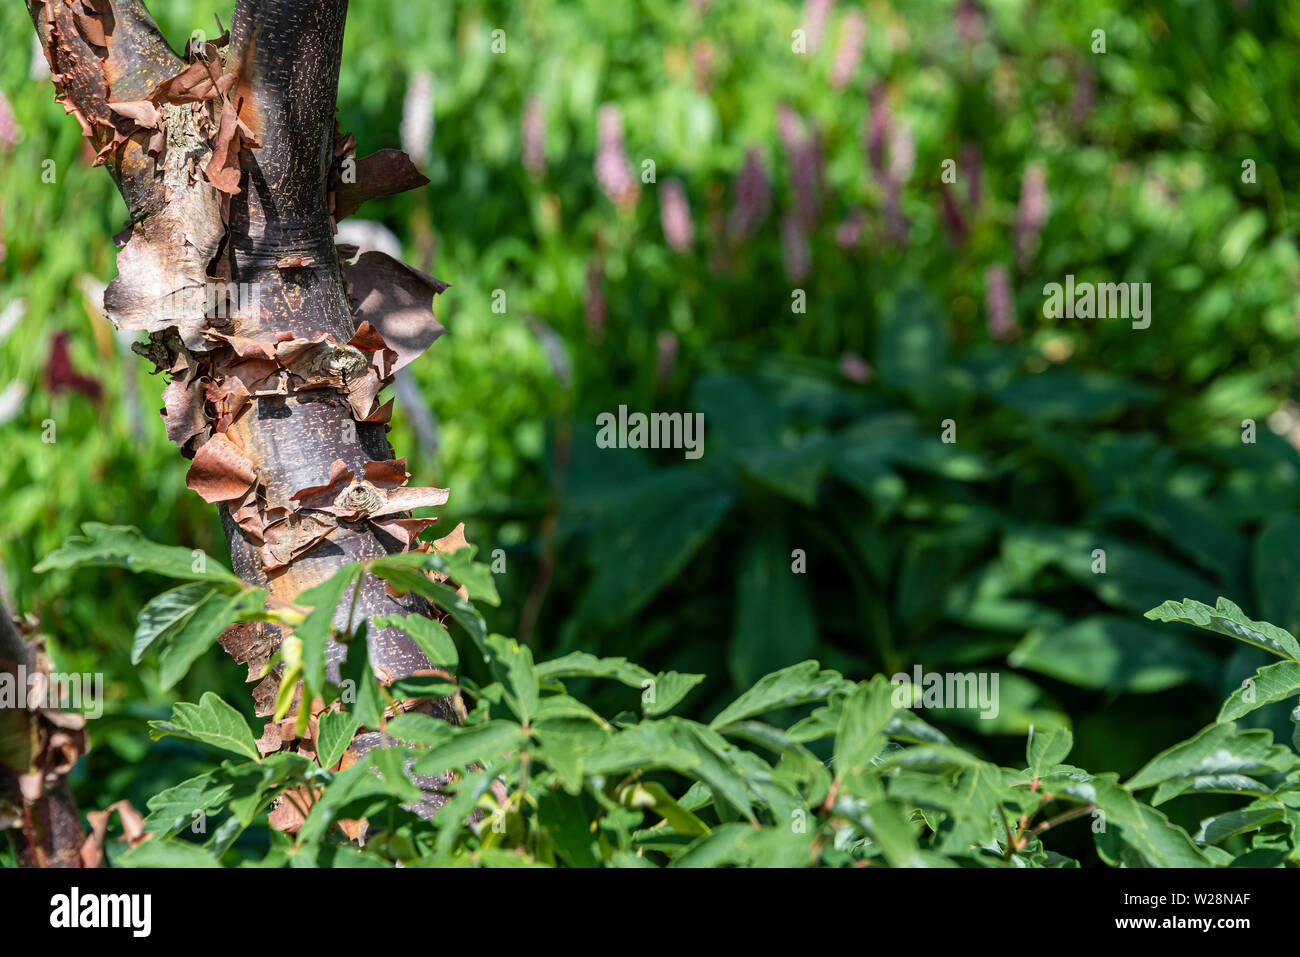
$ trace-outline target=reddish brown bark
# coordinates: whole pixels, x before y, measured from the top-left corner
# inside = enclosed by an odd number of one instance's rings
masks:
[[[355,474],[359,502],[391,495],[366,483],[367,467],[394,459],[384,425],[391,408],[377,398],[380,387],[441,332],[429,304],[443,284],[372,252],[349,264],[350,252],[334,246],[334,221],[366,200],[426,183],[402,155],[389,151],[353,163],[354,142],[337,134],[334,116],[347,0],[238,0],[229,34],[177,57],[138,0],[27,0],[65,106],[78,116],[131,210],[131,228],[119,238],[118,274],[105,296],[106,310],[117,326],[150,333],[142,352],[172,376],[164,414],[168,433],[195,462],[188,484],[220,508],[236,574],[286,601],[346,564],[406,549],[416,527],[398,515],[307,508],[301,491],[326,485],[341,466]],[[402,677],[430,666],[413,642],[398,630],[370,630],[370,654],[381,679]],[[229,631],[222,643],[255,676],[280,640],[273,626],[249,625]],[[432,611],[420,598],[389,596],[382,581],[367,575],[355,606],[358,616]],[[253,691],[259,714],[268,714],[277,676],[272,674]],[[427,702],[426,710],[457,721],[451,700]],[[331,644],[331,668],[336,668],[343,646]],[[359,750],[377,743],[377,733],[357,740]]]
[[[38,707],[28,707],[28,700],[19,700],[14,707],[0,708],[0,828],[9,832],[19,867],[76,867],[82,865],[81,853],[86,837],[82,822],[64,776],[87,744],[79,716],[46,714]],[[0,604],[0,674],[25,696],[30,680],[40,672],[36,650],[20,636],[4,606]]]

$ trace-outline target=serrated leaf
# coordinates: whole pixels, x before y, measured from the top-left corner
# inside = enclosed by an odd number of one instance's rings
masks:
[[[732,722],[756,716],[774,709],[822,700],[835,691],[853,687],[836,671],[822,670],[816,661],[808,660],[788,667],[764,676],[713,719],[710,723],[711,728],[718,729]]]
[[[189,616],[211,593],[230,593],[224,589],[234,586],[219,586],[206,581],[188,583],[161,593],[151,600],[141,609],[131,651],[131,664],[138,664],[154,643],[165,635],[174,634]]]
[[[1210,861],[1183,829],[1170,822],[1163,814],[1139,801],[1125,789],[1118,785],[1113,774],[1095,776],[1091,783],[1097,805],[1106,816],[1107,824],[1118,826],[1119,838],[1135,853],[1142,864],[1149,867],[1207,867]]]
[[[1073,736],[1068,728],[1056,728],[1044,731],[1031,727],[1027,743],[1027,765],[1034,777],[1039,778],[1064,761],[1073,747]]]
[[[1256,830],[1269,824],[1282,820],[1285,814],[1285,809],[1278,807],[1267,808],[1245,809],[1228,812],[1203,820],[1197,833],[1194,838],[1197,844],[1204,846],[1218,844],[1230,837]]]
[[[207,849],[179,839],[153,839],[145,842],[121,855],[114,862],[117,866],[135,868],[215,868],[221,866],[216,857]]]
[[[538,675],[534,666],[531,650],[512,639],[499,635],[491,635],[487,641],[490,656],[489,667],[493,677],[503,685],[507,694],[507,703],[521,723],[527,724],[537,710],[539,691]]]
[[[832,810],[834,814],[853,823],[870,838],[890,867],[924,867],[926,863],[919,850],[914,829],[900,805],[893,801],[881,800],[869,801],[842,793],[835,800]]]
[[[372,621],[377,629],[393,627],[401,630],[413,639],[432,665],[452,672],[459,664],[458,653],[454,642],[446,629],[439,623],[422,615],[413,614],[409,615],[392,615],[377,617]]]
[[[644,713],[651,716],[665,715],[704,679],[704,675],[666,671],[656,675],[622,657],[599,658],[586,652],[572,652],[562,657],[537,664],[536,669],[540,681],[573,677],[610,679],[643,691],[642,699]]]
[[[310,700],[318,696],[324,687],[326,664],[326,647],[331,637],[340,602],[348,588],[359,580],[363,570],[361,564],[353,563],[344,566],[324,581],[299,593],[293,600],[294,605],[310,609],[301,623],[294,628],[294,633],[302,642],[301,659],[306,698]]]
[[[649,716],[661,716],[667,714],[697,686],[706,678],[705,674],[683,673],[668,671],[660,673],[653,678],[653,691],[652,700],[648,699],[646,694],[642,694],[643,712]]]
[[[108,565],[126,568],[135,572],[150,572],[175,578],[218,582],[243,587],[240,579],[220,564],[197,550],[162,545],[146,539],[138,528],[127,526],[112,526],[100,523],[83,523],[81,536],[74,536],[40,562],[34,570],[41,573],[54,569],[96,565]]]
[[[724,802],[752,820],[753,812],[746,781],[737,771],[734,756],[739,751],[710,729],[676,717],[644,722],[608,737],[604,745],[583,760],[584,771],[589,774],[612,774],[624,771],[658,769],[670,770],[707,784],[716,800]]]
[[[1259,669],[1254,676],[1248,679],[1225,701],[1217,718],[1219,722],[1233,721],[1264,706],[1300,694],[1300,662],[1282,661]]]
[[[415,774],[434,775],[472,763],[496,764],[504,753],[515,751],[527,744],[528,737],[518,723],[502,720],[493,720],[473,727],[456,729],[448,740],[432,747],[417,758],[413,768]]]
[[[487,629],[484,620],[471,603],[464,599],[452,588],[442,583],[435,582],[423,572],[395,560],[381,559],[370,563],[370,570],[376,575],[390,582],[397,593],[412,591],[432,601],[450,614],[452,619],[466,631],[486,660]],[[392,556],[396,559],[402,556]]]
[[[150,812],[145,820],[144,831],[159,837],[164,837],[193,822],[195,811],[205,812],[220,806],[230,792],[231,784],[227,781],[220,780],[216,772],[210,771],[163,790],[148,799],[147,806]]]
[[[1287,771],[1300,764],[1300,758],[1283,745],[1274,745],[1271,731],[1260,729],[1239,731],[1233,723],[1217,723],[1207,727],[1190,739],[1175,745],[1154,757],[1124,785],[1128,790],[1138,790],[1172,780],[1222,775],[1243,775]]]
[[[500,598],[496,588],[491,568],[487,565],[472,560],[476,550],[472,545],[458,550],[450,555],[438,556],[444,559],[445,564],[442,570],[451,577],[453,581],[465,587],[471,601],[477,602],[481,601],[494,607],[500,605]]]
[[[206,692],[197,704],[178,701],[173,707],[172,721],[149,721],[151,739],[155,740],[171,735],[192,739],[257,762],[261,760],[253,735],[242,715],[228,703],[212,692]]]
[[[885,730],[896,709],[891,700],[891,687],[883,676],[878,675],[869,682],[860,683],[844,701],[840,716],[840,722],[835,742],[833,767],[836,779],[852,789],[857,787],[886,742]]]
[[[1267,622],[1257,622],[1247,618],[1237,605],[1225,598],[1219,597],[1214,608],[1189,598],[1179,602],[1170,600],[1145,613],[1145,617],[1158,621],[1186,623],[1237,639],[1293,661],[1300,660],[1300,645],[1291,634]]]
[[[237,620],[248,610],[263,607],[267,593],[260,589],[250,589],[230,595],[217,590],[211,591],[197,603],[196,607],[174,627],[159,635],[161,650],[159,657],[159,682],[164,691],[172,688],[188,671],[193,662],[213,645],[224,630]]]
[[[340,664],[340,676],[344,702],[355,717],[366,727],[377,730],[382,725],[386,704],[376,676],[370,663],[368,643],[368,624],[363,621],[356,634],[347,645],[346,659]]]
[[[621,657],[599,658],[586,652],[576,651],[559,658],[538,663],[536,667],[540,679],[576,677],[608,678],[639,689],[645,687],[645,683],[653,680],[653,673]]]
[[[326,711],[318,716],[316,743],[318,758],[322,767],[330,768],[339,762],[351,741],[361,721],[353,714],[339,711]]]

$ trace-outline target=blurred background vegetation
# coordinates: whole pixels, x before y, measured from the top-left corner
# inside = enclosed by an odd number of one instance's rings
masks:
[[[507,560],[491,625],[531,643],[539,659],[577,649],[710,676],[682,710],[707,717],[763,672],[813,656],[853,677],[904,670],[1000,672],[1001,708],[995,721],[958,711],[927,716],[990,759],[1016,764],[1028,726],[1072,725],[1079,765],[1124,773],[1214,718],[1220,702],[1264,656],[1140,618],[1163,599],[1232,597],[1252,616],[1300,630],[1300,523],[1296,195],[1283,178],[1300,165],[1300,121],[1294,108],[1300,6],[1293,2],[847,2],[451,1],[434,4],[356,3],[349,15],[338,116],[364,153],[402,145],[428,173],[430,187],[366,206],[348,232],[452,283],[436,307],[450,333],[412,367],[412,387],[399,394],[391,440],[420,483],[452,488],[438,528],[464,521],[483,558],[499,547]],[[115,272],[112,241],[127,212],[33,62],[32,30],[20,3],[0,6],[0,553],[8,601],[39,621],[59,669],[104,672],[110,698],[75,784],[83,808],[144,798],[196,769],[202,755],[184,742],[149,744],[143,721],[168,713],[151,664],[128,664],[136,612],[163,584],[112,570],[34,576],[32,565],[87,521],[138,525],[152,539],[227,554],[216,512],[184,488],[185,466],[157,420],[162,386],[100,315],[98,293]],[[618,409],[704,412],[705,455],[596,448],[594,417]],[[1151,283],[1152,326],[1136,331],[1127,320],[1045,319],[1042,287],[1069,274],[1081,281]],[[154,0],[149,6],[174,46],[230,14],[227,4]],[[175,692],[186,701],[213,689],[247,710],[241,670],[214,649]],[[1228,806],[1207,795],[1174,810],[1192,821]],[[1291,738],[1285,707],[1253,716]]]

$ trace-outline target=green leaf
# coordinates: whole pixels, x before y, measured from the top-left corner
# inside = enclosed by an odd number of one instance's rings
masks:
[[[450,555],[429,557],[441,558],[443,566],[440,570],[447,574],[457,583],[465,587],[471,601],[485,603],[495,607],[501,604],[490,566],[472,560],[476,550],[474,546],[468,546],[460,549]]]
[[[393,627],[401,630],[413,639],[432,665],[452,672],[459,664],[458,653],[454,642],[443,625],[422,615],[412,614],[410,615],[392,615],[377,617],[373,620],[374,627],[378,629]]]
[[[813,834],[796,832],[789,825],[773,827],[756,828],[749,824],[736,822],[722,825],[692,843],[670,866],[677,868],[755,867],[778,868],[806,867],[813,863],[811,849]]]
[[[817,504],[822,477],[835,455],[837,443],[822,436],[813,436],[792,447],[773,446],[745,451],[739,455],[739,461],[746,475],[763,486],[808,508],[814,508]]]
[[[152,839],[121,855],[114,862],[117,866],[135,868],[215,868],[221,866],[216,857],[207,849],[179,839]]]
[[[1113,607],[1141,613],[1172,593],[1207,599],[1215,593],[1215,586],[1201,574],[1152,550],[1113,536],[1086,529],[1054,526],[1027,526],[1017,528],[1005,535],[1002,544],[1002,558],[1009,572],[1027,587],[1038,571],[1047,566],[1055,566],[1073,582],[1091,591]],[[1105,572],[1100,569],[1098,549],[1105,553]]]
[[[1027,763],[1029,769],[1035,777],[1040,778],[1065,760],[1073,746],[1073,737],[1069,728],[1055,728],[1044,732],[1031,727],[1027,744]]]
[[[832,810],[834,814],[853,823],[866,834],[891,867],[920,867],[926,864],[919,851],[913,826],[901,807],[895,802],[884,800],[868,801],[842,792],[835,800]]]
[[[700,819],[680,805],[661,784],[651,781],[637,781],[622,789],[618,794],[619,803],[625,807],[651,810],[665,820],[670,827],[679,834],[695,836],[707,834],[710,830]]]
[[[112,526],[99,523],[83,523],[82,528],[83,535],[71,538],[41,561],[33,570],[40,573],[55,569],[95,565],[108,565],[126,568],[135,572],[150,572],[181,579],[200,580],[243,586],[238,577],[197,549],[161,545],[144,538],[139,529],[128,526]]]
[[[216,586],[206,581],[188,583],[161,593],[147,603],[141,610],[131,652],[131,664],[138,664],[156,641],[165,636],[173,636],[189,616],[212,594],[230,593],[225,588],[234,586]]]
[[[499,635],[492,635],[487,641],[490,655],[489,666],[493,677],[502,684],[507,693],[507,703],[521,723],[528,724],[538,707],[539,681],[533,662],[531,650],[512,639]]]
[[[714,731],[696,723],[678,718],[671,718],[673,735],[698,757],[692,775],[708,785],[717,799],[722,799],[751,821],[756,820],[745,779],[738,772],[738,756],[742,753]]]
[[[388,581],[399,594],[412,591],[432,601],[449,613],[452,619],[467,632],[486,660],[487,656],[487,629],[484,620],[471,603],[464,599],[452,588],[442,583],[432,581],[425,573],[396,560],[402,556],[394,556],[389,559],[380,559],[370,563],[370,570],[376,575]]]
[[[192,739],[257,762],[261,760],[254,737],[242,715],[234,708],[214,693],[206,692],[197,704],[182,702],[174,704],[172,721],[149,721],[150,736],[154,741],[169,735]]]
[[[642,694],[643,713],[650,716],[659,716],[667,714],[693,689],[705,679],[705,674],[682,673],[671,671],[658,673],[653,680],[653,691],[652,700],[647,700],[647,694]]]
[[[394,680],[388,687],[388,694],[396,699],[405,698],[440,698],[452,696],[458,691],[458,685],[453,681],[437,675],[413,675]]]
[[[319,696],[324,686],[326,666],[326,648],[332,634],[339,604],[350,585],[358,582],[363,570],[359,563],[351,563],[338,570],[327,579],[314,586],[299,593],[293,600],[294,605],[311,609],[300,624],[294,628],[294,633],[302,642],[302,666],[305,689],[304,697],[309,700]]]
[[[1260,729],[1239,731],[1233,723],[1217,723],[1207,727],[1190,739],[1175,745],[1155,756],[1124,785],[1127,789],[1134,791],[1173,780],[1182,780],[1225,775],[1243,775],[1286,771],[1300,764],[1300,757],[1284,746],[1274,744],[1271,731]]]
[[[594,534],[589,551],[593,573],[576,611],[580,619],[602,625],[614,625],[637,614],[666,584],[675,578],[704,543],[708,541],[734,504],[734,490],[719,484],[717,476],[707,469],[684,466],[658,471],[618,499]]]
[[[1245,809],[1228,812],[1203,820],[1194,839],[1199,846],[1218,844],[1230,837],[1256,830],[1266,825],[1282,820],[1285,815],[1285,809],[1280,807]]]
[[[472,560],[477,549],[471,545],[450,554],[409,552],[391,555],[379,560],[382,568],[403,568],[409,571],[436,572],[449,577],[457,585],[464,586],[470,600],[498,606],[500,601],[491,569],[486,565]]]
[[[719,729],[730,723],[759,715],[771,710],[825,699],[834,691],[850,689],[854,686],[835,671],[821,670],[817,662],[810,660],[787,667],[763,677],[714,718],[710,723],[710,728]]]
[[[435,746],[417,758],[413,769],[415,774],[434,775],[472,763],[492,765],[498,762],[503,753],[519,750],[528,742],[528,737],[518,723],[502,720],[493,720],[473,727],[455,729],[449,740]]]
[[[1008,662],[1014,667],[1032,670],[1081,687],[1118,692],[1147,693],[1165,690],[1193,679],[1209,681],[1216,668],[1214,659],[1178,635],[1163,632],[1154,626],[1120,617],[1095,615],[1058,628],[1032,630],[1009,655]]]
[[[406,747],[383,747],[372,749],[365,755],[373,768],[379,772],[380,778],[388,794],[405,802],[419,802],[423,796],[420,790],[406,774],[405,767],[411,753]]]
[[[369,761],[359,761],[346,769],[334,775],[332,780],[313,805],[298,835],[299,843],[310,846],[320,839],[339,816],[341,810],[354,802],[363,801],[368,798],[385,798],[389,797],[386,785],[372,770]]]
[[[317,766],[302,754],[280,750],[268,755],[261,762],[245,761],[240,762],[224,761],[221,767],[223,777],[232,783],[232,792],[225,805],[244,827],[250,825],[266,806],[269,801],[287,785],[300,782]]]
[[[338,711],[325,711],[318,717],[317,734],[316,740],[318,759],[322,767],[331,768],[340,761],[360,724],[360,720],[354,714]]]
[[[439,832],[436,847],[438,855],[447,855],[451,853],[458,837],[467,827],[469,816],[488,792],[495,778],[492,773],[475,771],[449,786],[455,793],[439,811],[434,822]]]
[[[220,780],[216,772],[210,771],[163,790],[148,799],[147,806],[150,812],[145,820],[144,831],[159,837],[167,836],[192,823],[195,811],[206,812],[220,806],[229,794],[232,786],[230,782]]]
[[[346,657],[340,668],[342,699],[354,716],[366,727],[377,730],[382,725],[386,704],[376,676],[370,663],[367,635],[369,626],[364,620],[357,630],[357,634],[348,642]]]
[[[1016,379],[993,393],[996,400],[1031,418],[1056,422],[1081,422],[1111,418],[1138,405],[1149,403],[1160,395],[1157,391],[1110,373],[1055,367],[1039,373]]]
[[[1249,620],[1237,605],[1225,598],[1219,597],[1214,608],[1188,598],[1180,602],[1168,601],[1145,613],[1147,618],[1164,622],[1181,622],[1229,636],[1293,661],[1300,660],[1300,645],[1291,634],[1269,623]]]
[[[159,682],[164,691],[172,688],[188,671],[193,662],[213,645],[227,627],[236,621],[248,610],[263,607],[267,593],[260,589],[251,589],[231,595],[213,589],[174,627],[161,634],[162,648],[159,658]]]
[[[1282,661],[1259,669],[1254,676],[1246,680],[1225,702],[1216,720],[1222,722],[1233,721],[1264,706],[1300,694],[1300,661]]]
[[[869,682],[860,683],[844,702],[834,749],[834,768],[836,779],[851,787],[859,781],[886,743],[885,729],[896,710],[891,702],[891,686],[883,676],[878,675]]]
[[[387,734],[396,740],[413,744],[430,745],[439,744],[453,737],[455,733],[454,726],[445,721],[428,715],[416,713],[406,713],[397,716],[390,721],[386,727]]]
[[[1139,801],[1127,790],[1118,785],[1113,774],[1095,776],[1088,786],[1093,793],[1095,802],[1105,815],[1107,824],[1118,826],[1120,839],[1133,850],[1143,865],[1151,867],[1208,867],[1210,862],[1182,828],[1171,823],[1162,813]]]
[[[754,819],[746,781],[736,770],[736,757],[740,751],[709,729],[675,716],[660,720],[643,722],[607,738],[604,745],[583,759],[584,773],[607,775],[636,770],[667,769],[707,784],[715,797],[749,818]]]
[[[536,734],[541,746],[537,753],[539,758],[554,771],[562,788],[572,794],[578,794],[583,788],[587,762],[592,756],[599,755],[611,738],[611,733],[606,728],[583,717],[567,717],[541,718]]]
[[[803,660],[816,652],[817,626],[804,582],[806,575],[793,572],[791,554],[779,529],[769,527],[745,545],[740,552],[736,591],[736,620],[727,653],[729,670],[735,684],[742,687],[750,685],[761,676]]]
[[[611,679],[642,691],[644,713],[651,716],[666,714],[705,678],[703,674],[687,674],[669,671],[656,675],[622,657],[598,658],[586,652],[573,652],[559,658],[537,664],[536,669],[540,681],[573,677]]]
[[[538,821],[549,835],[559,856],[571,866],[589,868],[600,866],[596,837],[591,828],[591,818],[584,807],[581,797],[567,793],[561,789],[551,789],[544,792],[538,800]]]
[[[631,687],[641,689],[654,678],[651,672],[621,657],[599,658],[586,652],[576,651],[559,658],[538,663],[536,667],[540,679],[576,677],[613,679]]]

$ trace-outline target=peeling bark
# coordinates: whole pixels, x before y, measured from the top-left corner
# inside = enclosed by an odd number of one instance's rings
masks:
[[[40,682],[43,671],[36,649],[22,638],[14,626],[7,610],[0,604],[0,672],[25,698],[14,707],[0,708],[0,829],[9,832],[19,867],[79,867],[87,837],[78,810],[67,785],[66,774],[87,746],[82,715],[54,713],[30,706],[26,698],[28,687]]]
[[[335,222],[365,201],[427,183],[404,155],[389,149],[354,164],[355,142],[337,132],[334,116],[347,0],[238,0],[229,33],[177,57],[138,0],[27,0],[65,110],[76,115],[125,198],[132,217],[118,256],[119,274],[105,293],[105,309],[118,327],[150,334],[136,349],[171,376],[162,411],[168,435],[193,462],[187,484],[206,500],[219,505],[236,574],[284,601],[329,576],[344,564],[410,549],[428,520],[409,519],[409,508],[445,502],[446,490],[406,488],[403,460],[397,460],[385,436],[391,405],[378,397],[393,375],[444,332],[432,314],[431,300],[446,285],[376,252],[342,265],[356,250],[335,248]],[[370,632],[370,659],[385,682],[423,671],[431,665],[405,633],[390,629]],[[273,625],[231,628],[222,644],[251,670],[279,644]],[[434,613],[419,596],[392,597],[378,579],[365,578],[356,605],[360,614]],[[253,691],[258,714],[269,714],[274,674]],[[446,720],[460,720],[449,698],[428,707]],[[330,643],[330,670],[335,679],[342,646]],[[362,750],[380,739],[369,733],[353,745]],[[326,505],[319,500],[323,486],[336,493]]]

